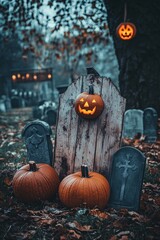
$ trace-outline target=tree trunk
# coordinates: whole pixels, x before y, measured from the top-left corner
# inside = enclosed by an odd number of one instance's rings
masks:
[[[126,107],[127,109],[132,108],[136,108],[143,109],[147,107],[154,107],[160,115],[160,1],[158,0],[151,1],[147,0],[136,1],[112,0],[104,0],[105,5],[107,9],[108,15],[108,22],[110,33],[113,37],[115,48],[116,53],[118,60],[120,72],[119,77],[119,83],[121,95],[127,99]],[[131,40],[124,41],[119,39],[116,35],[116,28],[120,23],[124,21],[124,8],[125,2],[127,7],[127,16],[126,21],[134,23],[137,29],[137,33],[135,37]]]

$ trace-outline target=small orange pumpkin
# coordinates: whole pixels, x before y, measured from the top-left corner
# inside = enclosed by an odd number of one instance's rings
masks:
[[[50,165],[46,164],[37,164],[33,161],[31,161],[26,165],[20,168],[15,174],[13,178],[13,183],[12,181],[14,194],[19,200],[29,203],[35,202],[39,200],[48,200],[52,198],[57,191],[58,189],[59,184],[59,180],[58,176],[56,172]]]
[[[100,174],[95,172],[89,172],[88,174],[88,168],[86,165],[82,165],[81,170],[81,172],[78,172],[71,174],[64,178],[60,184],[59,189],[59,197],[61,202],[66,206],[70,208],[77,207],[79,207],[84,204],[88,207],[92,208],[94,207],[98,207],[102,209],[106,206],[110,195],[110,187],[108,182],[106,178]]]
[[[120,39],[125,40],[131,40],[136,34],[136,27],[133,23],[127,22],[123,22],[121,23],[120,23],[116,30],[117,35]]]
[[[77,96],[76,100],[75,101],[75,110],[76,112],[80,117],[90,119],[94,119],[98,117],[102,112],[104,108],[104,104],[103,100],[100,95],[96,94],[94,94],[93,87],[91,84],[89,87],[89,93],[85,92],[83,92]]]

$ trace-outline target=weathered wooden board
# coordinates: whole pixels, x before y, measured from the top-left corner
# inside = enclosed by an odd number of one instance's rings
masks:
[[[88,164],[90,172],[93,170],[102,173],[107,176],[110,169],[111,161],[111,156],[119,149],[121,138],[123,117],[125,110],[125,99],[121,97],[118,90],[111,81],[110,79],[91,75],[81,77],[69,86],[65,93],[60,96],[60,99],[58,115],[56,131],[54,158],[54,166],[61,178],[72,172],[79,171],[82,163]],[[76,113],[74,107],[74,102],[76,98],[81,92],[88,91],[89,85],[93,82],[94,89],[94,93],[99,94],[102,96],[105,106],[103,112],[97,119],[91,120],[80,118]]]

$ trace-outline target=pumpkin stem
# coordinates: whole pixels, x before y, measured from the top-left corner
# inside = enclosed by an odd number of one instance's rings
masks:
[[[82,177],[87,178],[89,178],[88,170],[88,166],[84,164],[84,165],[81,166],[81,169]]]
[[[92,95],[94,94],[94,90],[93,85],[89,85],[89,94],[93,94]]]
[[[29,171],[33,171],[33,172],[37,171],[37,167],[35,162],[33,161],[29,161]]]

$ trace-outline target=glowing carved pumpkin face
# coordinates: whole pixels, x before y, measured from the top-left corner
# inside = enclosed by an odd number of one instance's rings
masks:
[[[86,92],[82,92],[84,93],[79,94],[76,99],[75,104],[75,109],[78,115],[84,118],[87,118],[92,119],[96,118],[100,115],[103,110],[104,106],[104,103],[100,95],[94,94],[90,94]]]
[[[129,40],[133,38],[135,36],[136,32],[136,28],[134,24],[127,22],[123,23],[119,24],[119,25],[116,30],[118,37],[123,40]]]

